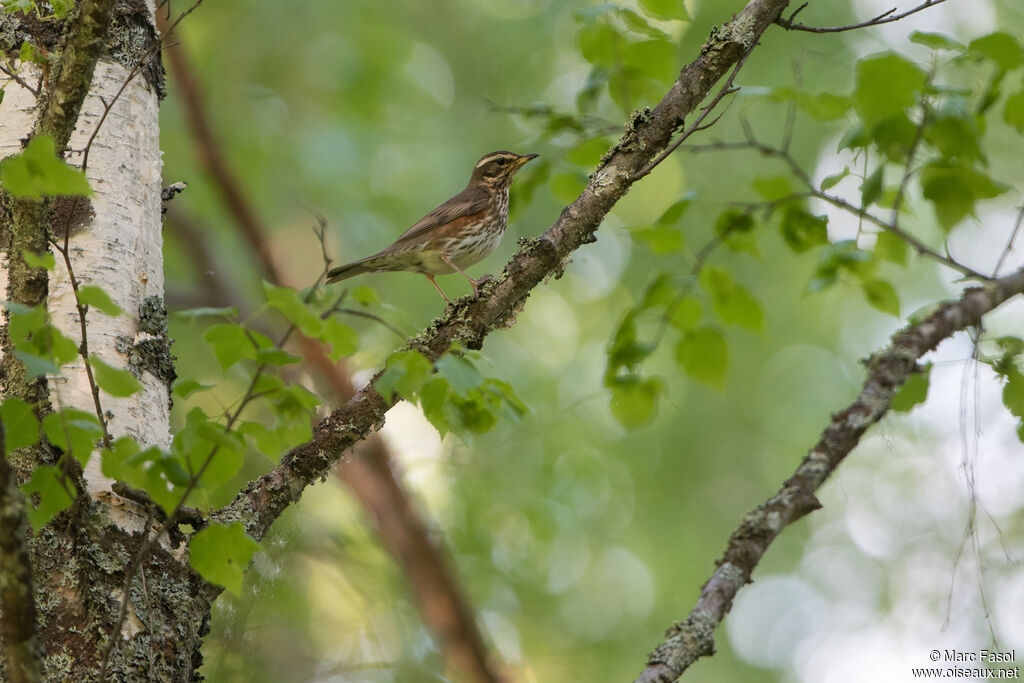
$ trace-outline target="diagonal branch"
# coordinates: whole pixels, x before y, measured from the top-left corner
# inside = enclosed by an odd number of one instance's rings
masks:
[[[695,61],[685,67],[671,89],[654,109],[637,111],[631,116],[622,139],[608,152],[581,195],[563,210],[557,221],[540,237],[526,241],[496,279],[482,286],[479,298],[461,300],[407,345],[435,361],[456,341],[469,348],[480,348],[488,333],[513,324],[531,290],[549,277],[561,275],[573,250],[596,239],[595,232],[608,212],[631,187],[633,177],[671,143],[672,136],[685,117],[696,109],[713,87],[750,50],[787,5],[789,0],[751,0],[732,22],[714,30]],[[313,439],[284,455],[279,465],[247,486],[229,505],[213,514],[216,520],[242,520],[251,536],[262,538],[283,509],[299,499],[305,487],[325,475],[347,449],[383,424],[385,412],[398,400],[395,396],[384,398],[375,390],[380,371],[354,397],[318,424]]]
[[[868,376],[858,397],[844,410],[834,415],[816,444],[793,474],[773,497],[748,514],[729,540],[726,550],[710,579],[703,586],[699,599],[685,621],[674,624],[666,633],[666,639],[649,655],[648,666],[634,683],[671,683],[699,658],[713,653],[713,632],[729,610],[736,593],[749,582],[754,569],[769,546],[785,527],[821,506],[814,494],[857,444],[868,429],[888,412],[891,399],[908,378],[916,371],[918,359],[956,332],[979,324],[983,316],[1010,298],[1024,292],[1024,268],[1005,277],[965,291],[960,299],[948,302],[925,320],[902,329],[893,336],[890,345],[867,360]]]

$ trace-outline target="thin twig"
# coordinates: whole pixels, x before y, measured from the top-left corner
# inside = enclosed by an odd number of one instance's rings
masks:
[[[1017,217],[1006,246],[1001,253],[993,271],[993,278],[997,277],[1000,270],[1004,264],[1005,260],[1013,249],[1014,242],[1024,224],[1024,206],[1021,206],[1018,211]]]
[[[16,70],[12,70],[7,66],[0,62],[0,71],[7,75],[13,81],[27,90],[37,98],[40,96],[42,86],[41,82],[36,88],[31,87],[23,78],[19,76]]]
[[[680,134],[678,138],[661,153],[632,176],[631,181],[635,182],[649,174],[654,168],[670,155],[687,139],[695,133],[713,125],[721,118],[721,114],[706,126],[701,125],[710,113],[726,95],[737,92],[738,88],[733,88],[733,83],[740,70],[757,45],[756,41],[736,63],[730,75],[718,92],[708,105],[704,106],[694,122]]]
[[[898,7],[891,9],[869,20],[855,24],[832,27],[814,27],[801,24],[794,24],[793,19],[800,11],[806,7],[807,2],[800,6],[788,19],[779,18],[774,22],[787,30],[801,31],[815,33],[836,33],[885,24],[898,21],[916,13],[942,3],[947,0],[927,0],[921,4],[907,11],[897,14]]]
[[[920,121],[915,132],[915,136],[907,153],[903,175],[893,203],[892,217],[890,222],[894,226],[898,226],[900,211],[906,195],[906,190],[913,173],[913,162],[924,136],[924,131],[928,123],[930,111],[927,101],[922,99],[921,104],[922,112]],[[928,85],[931,81],[931,75],[929,75]]]
[[[63,247],[55,240],[50,240],[52,244],[62,256],[67,270],[76,308],[80,331],[81,339],[78,350],[83,362],[96,415],[102,430],[102,442],[105,449],[110,447],[111,441],[106,418],[101,402],[100,389],[96,380],[90,363],[86,317],[86,306],[80,301],[79,290],[80,282],[75,275],[68,245],[69,229],[65,234]]]

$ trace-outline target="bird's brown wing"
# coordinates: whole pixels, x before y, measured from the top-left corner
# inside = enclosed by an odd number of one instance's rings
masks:
[[[486,191],[478,187],[468,187],[461,192],[439,206],[425,216],[412,226],[395,241],[399,243],[414,239],[438,227],[465,216],[476,214],[486,209],[490,197]]]

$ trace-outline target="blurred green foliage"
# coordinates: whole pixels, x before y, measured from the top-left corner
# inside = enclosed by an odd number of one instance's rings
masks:
[[[166,182],[189,181],[166,232],[168,299],[181,307],[237,305],[241,311],[203,310],[171,319],[179,370],[176,453],[195,452],[194,442],[216,442],[232,456],[205,500],[222,501],[306,434],[315,399],[268,385],[294,410],[246,413],[238,430],[261,447],[216,441],[208,419],[244,394],[254,364],[291,365],[257,329],[268,305],[312,336],[332,335],[333,352],[361,370],[389,366],[383,389],[419,399],[430,423],[450,435],[434,450],[431,428],[404,413],[392,435],[403,475],[441,533],[492,645],[522,680],[631,680],[665,627],[686,614],[741,515],[777,489],[833,412],[854,397],[862,374],[857,363],[900,324],[892,317],[949,294],[949,278],[884,233],[873,242],[855,221],[836,225],[818,204],[787,198],[805,189],[779,159],[747,150],[674,154],[632,190],[562,276],[533,292],[514,328],[490,336],[481,357],[448,356],[435,377],[417,354],[393,356],[395,332],[363,314],[321,318],[333,295],[302,301],[295,292],[268,287],[201,168],[171,76],[171,94],[161,110]],[[260,216],[272,227],[271,246],[299,288],[309,286],[324,266],[308,205],[328,218],[327,251],[336,264],[374,252],[464,184],[474,159],[495,149],[542,153],[512,188],[512,221],[500,250],[477,268],[492,272],[514,251],[517,237],[538,235],[576,194],[632,109],[653,105],[710,32],[744,4],[648,1],[620,5],[536,0],[433,2],[223,2],[204,4],[178,31],[199,72],[218,138]],[[1020,58],[1012,43],[990,29],[949,36],[924,31],[887,52],[869,32],[819,36],[772,29],[738,77],[742,89],[728,115],[693,144],[756,137],[786,150],[822,192],[835,192],[889,217],[926,95],[930,106],[919,192],[904,201],[903,226],[942,253],[944,238],[986,200],[1004,194],[1020,159]],[[355,502],[334,479],[314,488],[276,524],[236,596],[224,594],[216,604],[202,672],[212,681],[352,680],[445,681],[437,647],[417,616],[401,573],[381,550]],[[354,285],[347,305],[412,334],[442,312],[436,293],[418,276],[384,273]],[[716,656],[688,673],[687,680],[763,681],[772,675],[738,657],[722,629]],[[810,532],[803,522],[771,549],[759,573],[795,571]],[[804,11],[801,21],[829,26],[853,20],[853,9],[822,5]],[[1011,411],[1021,406],[1017,353],[1001,365]],[[1008,1],[990,3],[999,24],[1020,24],[1020,12]],[[175,221],[191,224],[213,258],[202,260]],[[209,264],[231,291],[209,292]],[[139,454],[113,449],[111,468]],[[923,388],[915,385],[899,406],[912,408]],[[444,286],[467,288],[457,275]]]

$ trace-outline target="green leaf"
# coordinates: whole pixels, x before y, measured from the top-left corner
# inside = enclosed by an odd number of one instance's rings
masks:
[[[91,454],[97,443],[103,435],[103,431],[95,415],[75,408],[65,408],[60,411],[48,414],[43,417],[42,424],[44,432],[49,441],[74,457],[83,467],[87,463]]]
[[[699,301],[693,296],[685,296],[673,305],[668,312],[669,318],[669,323],[676,329],[684,332],[692,328],[699,322],[701,315],[701,306]]]
[[[256,348],[241,325],[233,323],[219,323],[209,327],[204,335],[204,339],[210,345],[223,371],[227,370],[242,359],[256,360]]]
[[[578,43],[581,54],[585,60],[593,64],[608,65],[614,63],[614,56],[622,41],[621,35],[610,26],[608,22],[602,19],[596,19],[587,23],[582,27],[577,36]]]
[[[749,232],[753,229],[755,224],[753,218],[749,213],[742,211],[730,209],[722,212],[717,218],[714,229],[716,235],[723,235],[740,234]]]
[[[763,324],[763,313],[760,306],[747,289],[734,282],[731,275],[726,270],[705,266],[700,275],[700,282],[710,296],[714,310],[725,323],[737,325],[755,331],[761,331]]]
[[[308,412],[320,405],[320,400],[317,396],[301,385],[296,384],[280,388],[274,396],[273,405],[278,412],[289,415],[296,419],[308,419]]]
[[[640,0],[639,4],[643,11],[654,18],[666,20],[676,20],[689,21],[690,17],[684,4],[683,0]]]
[[[1011,335],[1005,335],[994,340],[1002,352],[1011,356],[1016,356],[1024,354],[1024,340],[1019,337]]]
[[[827,191],[833,187],[850,174],[850,170],[848,166],[844,166],[844,168],[841,172],[828,176],[821,181],[820,188],[823,191]]]
[[[893,397],[890,404],[891,410],[901,413],[909,413],[916,406],[925,402],[930,384],[930,373],[932,365],[930,363],[921,367],[921,372],[913,373]]]
[[[752,186],[757,193],[767,201],[774,201],[788,197],[795,193],[788,176],[781,175],[764,178],[755,178],[752,182]]]
[[[119,316],[123,311],[100,286],[92,285],[85,285],[79,287],[77,291],[79,301],[83,304],[99,310],[109,316]]]
[[[660,39],[628,43],[623,50],[620,58],[623,65],[635,68],[638,72],[667,84],[673,81],[679,69],[676,46],[668,40]]]
[[[1003,113],[1003,120],[1008,124],[1017,130],[1018,133],[1024,134],[1024,91],[1008,96],[1005,102]]]
[[[313,311],[302,299],[297,291],[291,288],[280,286],[264,281],[263,288],[269,304],[281,312],[289,321],[295,325],[307,336],[316,338],[320,336],[323,326],[323,322],[318,314]]]
[[[341,357],[350,355],[358,349],[358,337],[353,328],[332,317],[324,319],[320,339],[332,347],[327,356],[336,363]]]
[[[57,157],[53,140],[50,136],[41,135],[32,139],[22,153],[7,158],[0,162],[0,185],[13,196],[38,199],[45,195],[80,195],[87,196],[93,194],[82,171],[73,168]]]
[[[618,15],[629,30],[643,35],[650,38],[666,40],[669,39],[668,34],[650,25],[647,20],[633,10],[621,6],[618,10]]]
[[[1011,414],[1019,418],[1024,419],[1024,376],[1014,368],[1006,376],[1006,383],[1004,386],[1002,394],[1002,401]]]
[[[447,416],[446,408],[450,391],[450,386],[446,378],[436,377],[423,383],[419,391],[420,404],[426,418],[437,430],[442,438],[449,432],[453,430]]]
[[[259,348],[256,353],[256,359],[259,364],[282,366],[297,363],[302,361],[302,357],[291,354],[279,348]]]
[[[841,118],[846,115],[852,105],[851,97],[828,93],[808,94],[800,92],[797,96],[797,105],[811,116],[820,120],[833,120]]]
[[[909,40],[913,43],[922,45],[931,49],[940,50],[963,51],[966,47],[954,39],[944,34],[927,32],[914,31],[910,36]]]
[[[871,131],[861,123],[856,123],[844,133],[837,146],[837,150],[850,149],[852,150],[867,147],[871,142]]]
[[[870,279],[863,282],[863,288],[867,302],[879,311],[899,317],[900,306],[898,295],[893,285],[886,281],[878,279]]]
[[[112,396],[119,397],[125,397],[133,395],[142,389],[140,381],[128,371],[114,367],[108,364],[95,354],[91,354],[89,360],[94,372],[95,379],[100,388]]]
[[[984,161],[984,156],[980,144],[981,134],[974,115],[962,102],[958,105],[945,107],[935,111],[924,132],[924,139],[936,148],[945,159],[958,159]]]
[[[605,379],[605,385],[610,387],[615,378],[619,368],[635,369],[646,358],[652,353],[655,348],[653,344],[638,341],[637,337],[636,322],[637,310],[629,311],[621,322],[614,335],[607,351],[608,362]]]
[[[884,231],[878,234],[874,250],[875,255],[882,260],[903,265],[908,264],[908,245],[900,236],[888,231]]]
[[[880,163],[876,170],[864,180],[860,187],[861,193],[861,205],[866,208],[876,201],[882,194],[884,165]]]
[[[864,58],[856,64],[856,82],[853,95],[853,104],[866,124],[871,124],[902,112],[916,102],[919,94],[925,86],[926,76],[925,72],[912,62],[895,53],[888,52]]]
[[[3,423],[5,455],[9,454],[17,449],[33,445],[39,441],[39,422],[34,412],[29,404],[22,400],[14,397],[9,397],[0,404],[0,419]]]
[[[891,161],[898,164],[904,163],[917,135],[917,127],[902,111],[892,116],[887,117],[877,122],[871,129],[871,139],[882,153]]]
[[[676,359],[683,371],[692,378],[718,389],[724,388],[728,367],[728,346],[722,334],[714,328],[706,327],[698,327],[686,333],[676,347]]]
[[[395,393],[408,400],[412,400],[417,392],[433,370],[433,364],[423,355],[414,351],[400,351],[393,354],[388,358],[384,372],[375,384],[375,388],[381,396],[387,400]]]
[[[688,192],[683,197],[672,204],[658,219],[655,224],[664,226],[673,225],[679,221],[693,201],[696,193]]]
[[[816,246],[822,245],[828,242],[827,226],[828,222],[828,216],[814,216],[801,206],[791,204],[786,207],[782,213],[780,224],[780,229],[784,240],[791,249],[798,253],[803,253]]]
[[[56,466],[48,465],[42,465],[35,468],[29,481],[22,485],[22,490],[28,495],[32,497],[38,496],[39,502],[30,506],[27,512],[29,521],[37,532],[51,520],[56,514],[70,506],[74,500],[64,484],[64,475]],[[71,486],[69,481],[66,486]]]
[[[642,379],[635,377],[621,379],[611,386],[610,408],[613,416],[626,430],[632,430],[650,423],[657,414],[658,400],[664,389],[663,383],[655,378]]]
[[[52,271],[55,267],[56,263],[54,255],[48,251],[36,254],[26,249],[22,251],[22,256],[28,266],[35,268],[42,268],[48,271]]]
[[[1015,37],[1005,32],[995,32],[972,41],[968,46],[969,51],[992,60],[1003,70],[1011,70],[1024,63],[1024,49]]]
[[[571,163],[587,168],[591,168],[595,167],[603,155],[613,143],[606,137],[602,136],[589,139],[578,145],[568,152],[566,159]]]
[[[194,393],[209,391],[217,385],[209,384],[204,384],[195,379],[180,379],[174,384],[173,393],[183,399],[187,398]]]
[[[245,533],[243,525],[238,521],[229,525],[211,524],[194,535],[189,543],[189,553],[191,566],[209,582],[222,586],[236,595],[241,594],[242,578],[254,555],[260,548],[259,544]]]
[[[920,172],[920,180],[924,197],[933,203],[939,223],[947,232],[968,215],[973,215],[976,201],[997,196],[1009,190],[1010,186],[995,180],[975,168],[962,163],[936,161],[925,165]]]
[[[683,249],[685,242],[684,234],[680,231],[671,227],[663,226],[656,226],[638,229],[631,229],[630,233],[634,239],[646,245],[654,254],[661,255],[679,252]]]
[[[28,352],[17,350],[15,355],[21,362],[25,368],[27,375],[32,378],[49,375],[55,376],[60,374],[60,368],[50,360],[33,354]]]
[[[484,378],[476,367],[464,355],[445,354],[434,364],[437,370],[449,383],[454,390],[463,394],[470,390],[480,387],[484,383]]]
[[[363,285],[354,288],[351,293],[352,297],[359,303],[365,306],[375,305],[380,303],[380,299],[376,292],[372,287]]]

